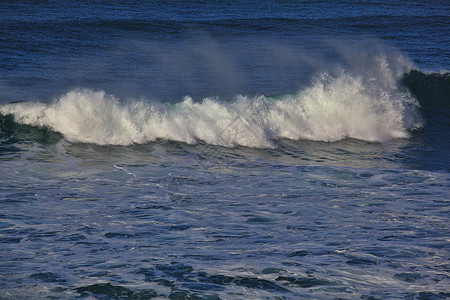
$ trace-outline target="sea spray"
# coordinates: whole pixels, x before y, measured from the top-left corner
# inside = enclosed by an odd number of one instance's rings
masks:
[[[209,144],[229,147],[240,146],[261,148],[274,147],[273,141],[286,138],[296,140],[302,139],[331,142],[351,138],[373,142],[381,142],[394,138],[408,138],[410,130],[423,126],[418,113],[418,103],[405,88],[399,87],[400,72],[396,62],[384,55],[376,55],[366,62],[363,70],[341,67],[338,71],[322,72],[316,76],[309,86],[296,93],[279,96],[267,96],[261,95],[256,97],[238,96],[232,101],[222,101],[217,98],[206,98],[197,103],[190,97],[185,97],[182,102],[175,104],[147,101],[135,101],[121,102],[115,97],[104,92],[81,88],[73,90],[51,103],[23,102],[5,104],[0,106],[0,115],[13,115],[15,121],[19,123],[48,129],[61,133],[67,141],[105,145],[121,145],[140,144],[155,141],[159,139],[177,141],[193,144],[200,140]]]

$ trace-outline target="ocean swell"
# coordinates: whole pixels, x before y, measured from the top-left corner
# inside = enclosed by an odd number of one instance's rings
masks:
[[[233,101],[225,101],[215,98],[206,98],[198,102],[187,96],[180,103],[172,104],[140,100],[123,102],[113,96],[101,91],[80,88],[69,92],[51,103],[31,102],[8,103],[0,106],[0,115],[12,115],[15,122],[47,129],[60,133],[70,142],[90,143],[102,145],[126,145],[147,143],[160,139],[177,141],[193,144],[200,140],[209,144],[229,147],[240,146],[265,148],[274,146],[273,141],[279,139],[302,139],[331,142],[347,138],[351,138],[374,142],[382,142],[395,138],[408,138],[411,130],[423,126],[418,111],[419,104],[407,90],[399,86],[399,81],[403,73],[398,72],[397,68],[393,68],[387,57],[381,55],[372,59],[373,64],[370,69],[357,72],[343,68],[333,72],[322,72],[316,76],[309,86],[294,94],[271,96],[260,95],[255,97],[237,96]]]

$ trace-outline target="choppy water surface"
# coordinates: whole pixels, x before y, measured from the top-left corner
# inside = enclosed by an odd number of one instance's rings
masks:
[[[59,1],[19,3],[9,1],[2,4],[0,95],[0,299],[437,299],[449,299],[449,191],[450,103],[448,15],[447,2],[397,4],[378,2],[328,4],[323,2],[255,3],[144,3],[140,6],[115,1],[65,5],[63,10]]]
[[[344,297],[407,298],[423,294],[445,298],[448,284],[448,173],[409,169],[407,162],[392,166],[391,161],[406,142],[394,142],[388,145],[369,145],[364,142],[346,141],[334,144],[326,149],[316,143],[281,142],[277,151],[213,148],[207,145],[187,146],[174,143],[166,143],[128,147],[100,147],[59,142],[44,148],[37,143],[23,146],[24,155],[2,160],[2,168],[12,171],[2,174],[2,236],[1,267],[2,297],[72,297],[87,295],[99,298],[124,297],[146,299],[154,296],[219,298],[308,297],[324,298]],[[376,163],[374,149],[385,152],[387,158]]]

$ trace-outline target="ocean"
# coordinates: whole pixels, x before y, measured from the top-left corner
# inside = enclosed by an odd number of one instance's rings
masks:
[[[450,299],[450,67],[450,3],[446,1],[199,1],[110,1],[8,0],[0,3],[0,299]]]

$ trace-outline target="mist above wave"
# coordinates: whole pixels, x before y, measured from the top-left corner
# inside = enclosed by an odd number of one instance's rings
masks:
[[[289,94],[270,97],[262,95],[256,97],[238,96],[232,101],[224,101],[213,97],[197,102],[187,95],[182,102],[171,104],[146,100],[122,102],[115,97],[104,92],[81,88],[73,90],[51,103],[29,102],[12,103],[0,105],[0,114],[5,115],[13,115],[15,122],[45,128],[61,133],[69,142],[92,143],[102,145],[125,145],[146,143],[160,139],[178,141],[193,144],[200,140],[209,144],[225,146],[273,147],[273,141],[279,139],[304,139],[331,142],[347,138],[351,138],[374,142],[381,142],[395,138],[408,138],[410,130],[422,126],[418,111],[418,104],[408,91],[399,86],[398,82],[409,66],[401,55],[388,55],[381,53],[371,56],[363,54],[355,55],[347,51],[352,58],[348,60],[349,64],[316,75],[310,85],[294,94]]]

